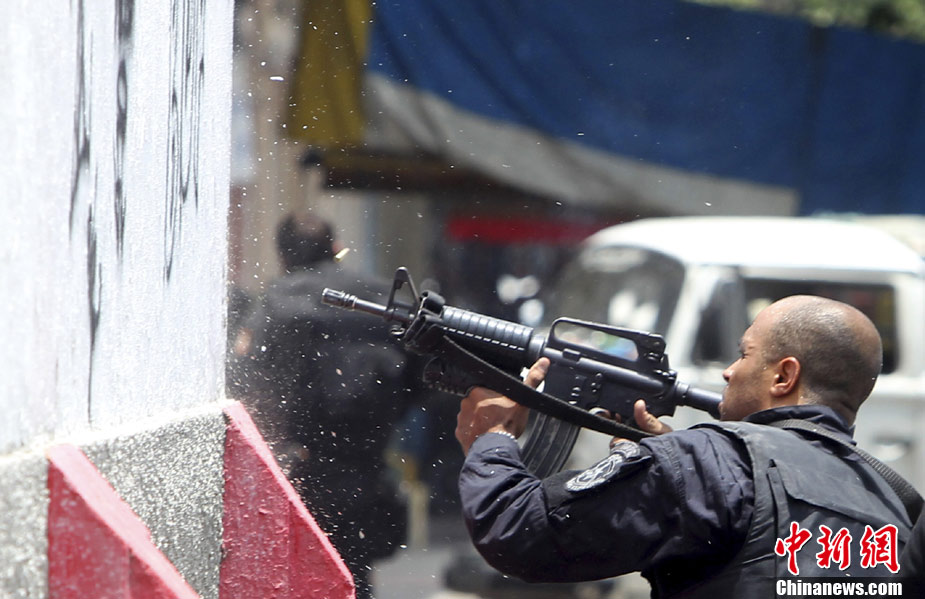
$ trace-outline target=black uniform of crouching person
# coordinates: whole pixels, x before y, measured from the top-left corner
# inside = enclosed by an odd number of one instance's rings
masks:
[[[384,302],[390,289],[389,282],[341,267],[335,260],[331,226],[304,211],[288,215],[278,227],[277,244],[286,273],[270,285],[259,305],[242,328],[236,347],[237,365],[234,371],[239,395],[246,402],[308,508],[354,575],[358,599],[370,599],[373,595],[370,577],[373,562],[391,555],[405,539],[408,511],[386,460],[386,449],[398,420],[410,402],[417,399],[408,387],[409,377],[405,354],[381,325],[361,314],[334,310],[322,303],[322,291],[326,286]]]
[[[796,420],[850,442],[855,413],[871,390],[880,368],[880,338],[869,319],[849,306],[821,298],[798,296],[782,300],[763,311],[741,339],[742,356],[723,373],[727,383],[721,410],[724,421],[672,432],[637,403],[636,418],[642,428],[659,435],[640,442],[617,441],[608,456],[584,472],[563,472],[541,481],[524,468],[514,439],[525,427],[526,411],[506,398],[479,387],[462,401],[456,434],[467,456],[459,481],[466,525],[479,552],[497,569],[532,582],[593,580],[640,570],[651,584],[653,597],[775,597],[775,581],[808,577],[891,577],[912,525],[901,501],[880,475],[858,455],[816,432],[784,427]],[[541,360],[529,373],[527,382],[536,385],[544,377],[546,364]]]

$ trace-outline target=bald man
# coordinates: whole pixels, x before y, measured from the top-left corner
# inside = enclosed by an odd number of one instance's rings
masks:
[[[644,401],[636,402],[636,420],[643,429],[658,434],[639,443],[623,440],[613,443],[610,454],[586,471],[563,472],[540,481],[523,466],[515,439],[526,427],[527,409],[485,388],[475,388],[461,402],[455,434],[467,456],[459,481],[464,516],[474,543],[486,560],[501,571],[531,581],[559,582],[598,579],[639,571],[650,581],[654,597],[769,597],[791,577],[886,577],[896,574],[898,557],[912,526],[899,498],[865,460],[824,435],[833,435],[850,443],[858,409],[870,394],[882,366],[881,338],[867,316],[849,305],[816,296],[794,296],[780,300],[759,313],[740,340],[740,357],[722,373],[727,384],[720,407],[722,421],[675,432],[646,412]],[[531,369],[526,382],[535,386],[542,380],[549,363],[543,358]]]

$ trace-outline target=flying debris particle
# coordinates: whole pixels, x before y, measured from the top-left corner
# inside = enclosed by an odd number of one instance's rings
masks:
[[[337,252],[337,253],[334,257],[334,262],[339,262],[343,260],[351,250],[350,248],[344,248]]]

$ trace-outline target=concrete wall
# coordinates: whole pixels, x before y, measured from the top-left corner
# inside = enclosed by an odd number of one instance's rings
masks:
[[[78,445],[145,523],[157,545],[203,597],[217,597],[222,522],[223,380],[225,337],[226,222],[228,205],[232,0],[8,0],[0,3],[0,83],[0,210],[0,331],[0,556],[0,597],[46,597],[47,447],[64,442]]]
[[[37,1],[14,0],[0,5],[4,49],[0,78],[5,86],[0,117],[0,176],[4,217],[0,223],[0,289],[4,290],[0,321],[6,342],[0,346],[0,453],[67,434],[117,426],[136,419],[219,400],[223,390],[225,251],[229,159],[231,0],[191,0]]]

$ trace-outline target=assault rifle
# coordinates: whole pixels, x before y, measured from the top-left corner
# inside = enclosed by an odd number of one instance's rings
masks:
[[[423,379],[430,387],[463,396],[474,386],[484,386],[504,394],[533,410],[523,449],[524,462],[541,477],[559,470],[568,458],[581,427],[637,441],[648,435],[634,427],[633,404],[642,397],[653,416],[673,416],[677,405],[690,406],[718,417],[719,394],[697,389],[678,381],[676,373],[669,368],[664,339],[660,335],[567,318],[556,319],[545,335],[530,327],[447,305],[439,294],[427,291],[419,295],[406,268],[397,269],[386,306],[340,291],[324,288],[321,300],[326,304],[376,315],[393,325],[393,334],[412,352],[431,357],[424,370]],[[542,392],[523,384],[519,374],[542,356],[551,360]],[[600,414],[601,409],[619,417],[623,424]],[[404,301],[398,297],[403,288],[410,292],[410,298]]]

